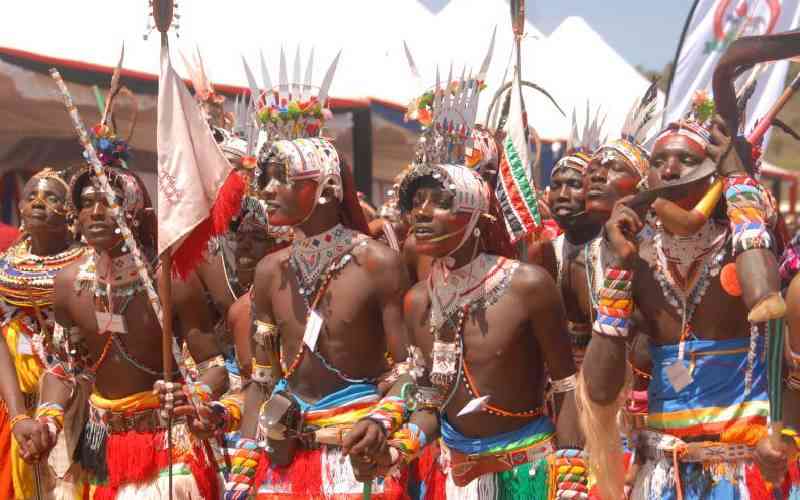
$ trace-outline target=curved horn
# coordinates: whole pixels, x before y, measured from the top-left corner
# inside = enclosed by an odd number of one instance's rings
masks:
[[[716,110],[723,117],[732,133],[738,131],[740,118],[737,107],[736,91],[734,87],[735,77],[741,68],[745,68],[766,61],[774,61],[794,57],[800,54],[800,30],[772,35],[744,37],[733,42],[719,61],[713,75],[712,85]]]

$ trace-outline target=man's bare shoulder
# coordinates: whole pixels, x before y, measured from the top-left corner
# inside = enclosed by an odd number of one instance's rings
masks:
[[[283,267],[287,261],[291,246],[266,255],[259,261],[256,267],[254,281],[257,284],[266,280],[268,280],[282,271]]]
[[[54,281],[54,285],[56,292],[60,289],[66,289],[70,290],[74,288],[80,267],[86,262],[88,256],[84,256],[79,259],[62,268],[56,275]]]
[[[555,282],[549,272],[541,265],[517,262],[517,268],[512,277],[510,289],[512,293],[524,297],[536,296],[550,294],[558,295],[558,291]]]
[[[389,272],[401,269],[404,265],[400,254],[381,242],[373,239],[365,240],[365,244],[361,245],[354,249],[353,255],[360,260],[363,260],[368,272]]]
[[[428,292],[427,287],[425,282],[418,282],[411,287],[406,294],[405,299],[405,307],[407,313],[418,313],[425,310],[428,306],[430,302],[430,298]]]

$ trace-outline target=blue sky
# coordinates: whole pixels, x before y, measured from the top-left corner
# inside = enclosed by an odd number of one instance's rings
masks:
[[[531,22],[546,34],[550,33],[568,16],[577,15],[582,17],[616,50],[631,64],[640,64],[649,69],[659,70],[673,58],[684,23],[694,0],[528,0],[526,4],[527,16]]]

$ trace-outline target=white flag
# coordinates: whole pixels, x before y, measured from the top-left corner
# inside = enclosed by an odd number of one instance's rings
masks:
[[[214,139],[211,129],[201,114],[199,106],[171,65],[168,45],[163,42],[161,50],[161,69],[159,83],[157,127],[158,177],[158,251],[159,255],[171,248],[174,268],[179,275],[184,276],[202,259],[209,237],[222,232],[226,223],[239,207],[229,203],[219,203],[223,191],[234,191],[239,200],[244,186],[238,175],[230,175],[233,169]]]
[[[693,95],[696,90],[710,90],[713,73],[719,59],[731,42],[742,36],[773,34],[796,29],[800,16],[800,0],[697,0],[686,28],[675,71],[668,95],[667,109],[664,115],[664,124],[679,120],[690,108]],[[768,66],[759,78],[758,84],[746,110],[745,133],[750,132],[758,119],[763,117],[785,88],[789,61],[782,61]],[[765,136],[764,143],[765,148],[769,137]]]

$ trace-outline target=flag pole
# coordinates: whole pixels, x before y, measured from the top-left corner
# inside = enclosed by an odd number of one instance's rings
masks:
[[[161,268],[161,273],[158,285],[163,314],[162,329],[162,357],[163,377],[164,383],[172,382],[173,362],[172,346],[173,340],[172,303],[171,299],[172,287],[172,266],[171,249],[169,248],[160,256]],[[173,461],[172,450],[173,446],[172,435],[173,411],[169,408],[167,418],[167,440],[168,462],[168,499],[173,500]]]

